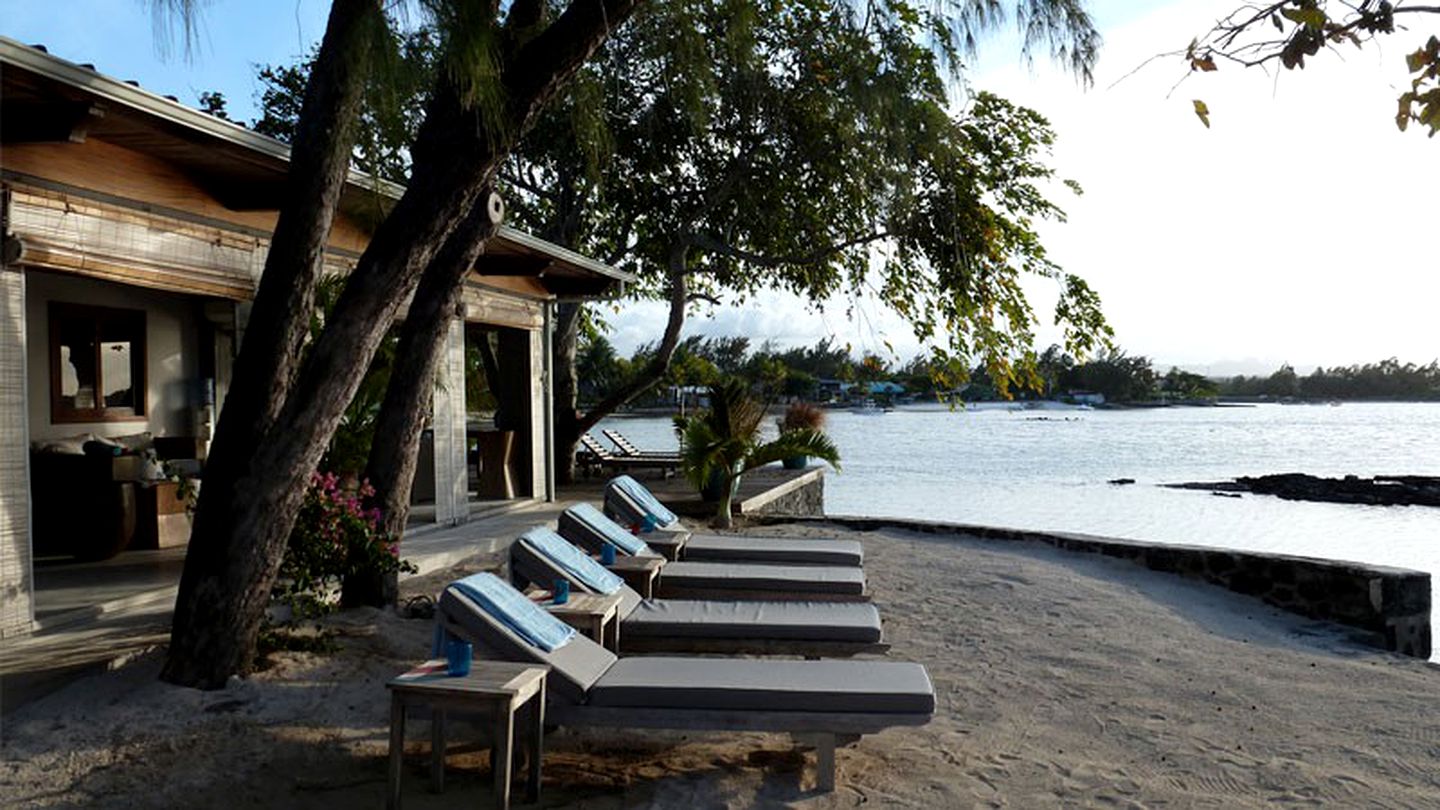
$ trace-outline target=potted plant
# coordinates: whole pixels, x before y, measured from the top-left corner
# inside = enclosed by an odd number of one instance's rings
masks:
[[[811,403],[803,401],[795,401],[787,407],[784,417],[776,421],[781,437],[787,434],[808,430],[818,432],[823,431],[825,416],[824,410]],[[808,455],[801,454],[782,458],[782,464],[785,469],[794,470],[804,469],[808,463]]]
[[[716,525],[725,529],[731,525],[731,504],[742,475],[747,471],[784,458],[802,455],[823,459],[839,470],[839,456],[835,445],[824,433],[810,427],[785,432],[771,442],[761,442],[761,428],[766,412],[765,405],[754,398],[742,381],[731,379],[710,387],[710,409],[694,416],[675,418],[675,426],[681,447],[681,471],[702,494],[709,487],[717,500]]]

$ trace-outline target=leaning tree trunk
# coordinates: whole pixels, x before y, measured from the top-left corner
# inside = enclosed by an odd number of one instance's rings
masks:
[[[284,405],[308,329],[325,246],[349,166],[354,123],[358,115],[374,35],[383,20],[378,0],[336,0],[307,88],[292,150],[285,205],[279,217],[207,466],[177,599],[169,653],[161,677],[174,683],[218,689],[230,673],[249,671],[254,655],[254,640],[279,558],[273,547],[245,542],[270,508],[291,513],[297,510],[304,490],[288,481],[284,492],[269,486],[253,452],[263,445]]]
[[[423,273],[401,329],[395,363],[377,420],[365,474],[375,491],[369,504],[382,510],[383,532],[399,541],[406,526],[419,447],[433,389],[435,373],[452,317],[461,316],[463,281],[499,225],[500,208],[489,204],[475,206]],[[394,603],[399,589],[396,572],[365,571],[344,579],[341,604],[381,606]]]
[[[552,369],[553,379],[552,402],[554,439],[553,458],[558,484],[574,483],[576,451],[579,443],[578,380],[576,365],[579,327],[583,305],[576,301],[557,304],[552,339]]]
[[[220,478],[208,476],[195,528],[204,553],[191,550],[182,582],[164,677],[180,684],[219,689],[230,675],[252,669],[259,626],[306,484],[361,380],[355,369],[366,367],[397,312],[440,246],[492,180],[500,164],[538,111],[616,26],[628,17],[638,0],[608,0],[598,3],[576,1],[552,24],[523,43],[502,65],[500,96],[507,101],[499,120],[486,127],[448,83],[434,95],[414,148],[412,178],[407,190],[375,233],[345,287],[327,323],[289,387],[275,389],[276,414],[270,428],[246,447],[235,443]],[[260,329],[280,330],[310,314],[291,310],[261,321]],[[292,195],[292,206],[310,203]]]
[[[667,271],[670,281],[669,299],[670,308],[665,330],[653,357],[632,379],[612,392],[584,414],[562,422],[557,412],[555,431],[557,447],[570,447],[572,466],[574,449],[583,434],[596,426],[601,420],[649,389],[664,378],[679,342],[689,298],[687,268],[688,246],[682,244],[671,250],[667,263]],[[568,373],[573,379],[575,356],[572,348],[569,358]],[[572,332],[578,328],[578,320],[571,326]],[[573,343],[575,339],[573,333],[568,339]]]

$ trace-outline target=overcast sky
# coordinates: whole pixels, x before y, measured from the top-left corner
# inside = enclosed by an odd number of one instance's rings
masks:
[[[1086,189],[1082,198],[1055,189],[1070,221],[1041,229],[1053,259],[1097,288],[1121,346],[1133,353],[1211,373],[1270,371],[1283,361],[1301,367],[1367,362],[1393,356],[1425,363],[1440,355],[1440,269],[1435,246],[1440,229],[1440,140],[1396,130],[1395,98],[1406,83],[1403,55],[1440,30],[1440,16],[1418,15],[1414,28],[1357,51],[1315,56],[1305,71],[1270,75],[1230,67],[1188,80],[1170,92],[1184,72],[1179,60],[1162,60],[1114,84],[1157,52],[1181,48],[1239,0],[1152,2],[1091,2],[1105,39],[1093,88],[1081,89],[1070,76],[1040,60],[1031,71],[1018,63],[1014,44],[997,37],[977,62],[971,83],[1046,114],[1059,135],[1052,165]],[[254,119],[255,64],[291,62],[322,35],[328,3],[321,0],[219,0],[203,4],[196,50],[187,61],[179,42],[161,54],[147,5],[137,0],[0,0],[0,33],[26,43],[44,43],[52,53],[193,104],[202,89],[224,91],[235,118]],[[769,338],[787,346],[831,335],[859,350],[882,351],[887,340],[904,360],[918,349],[906,325],[870,301],[833,301],[820,313],[791,297],[768,296],[742,307],[727,307],[691,321],[690,332]],[[614,342],[624,351],[657,336],[665,320],[660,306],[639,305],[614,318]],[[1031,288],[1043,324],[1049,324],[1053,291],[1043,282]],[[1192,114],[1194,98],[1207,101],[1213,127],[1207,131]],[[1053,330],[1041,328],[1042,344],[1057,337]]]

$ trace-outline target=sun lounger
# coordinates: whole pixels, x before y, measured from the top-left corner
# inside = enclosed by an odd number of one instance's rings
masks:
[[[611,441],[620,454],[630,458],[666,458],[680,464],[680,450],[641,450],[635,442],[630,440],[621,431],[603,430],[599,434]]]
[[[574,592],[605,594],[620,593],[619,617],[621,624],[621,652],[711,652],[760,655],[769,654],[814,657],[835,657],[888,651],[888,644],[883,643],[880,614],[873,604],[824,601],[748,601],[646,600],[601,565],[548,529],[540,528],[524,533],[511,547],[511,572],[518,584],[534,583],[547,588],[556,578],[569,581]]]
[[[587,433],[580,437],[581,446],[586,455],[585,461],[592,465],[617,471],[640,469],[657,469],[662,471],[667,477],[675,472],[679,465],[679,457],[641,456],[630,456],[618,455],[610,451],[593,436]]]
[[[643,450],[638,447],[625,436],[618,431],[611,429],[605,429],[600,432],[616,447],[622,456],[640,458],[662,458],[674,460],[678,464],[680,456],[678,451],[665,451]]]
[[[683,548],[691,536],[691,532],[683,526],[677,516],[667,508],[645,487],[629,475],[618,475],[610,480],[604,489],[603,514],[623,527],[643,527],[649,519],[652,530],[646,533],[646,543],[669,560],[677,560],[683,552]]]
[[[695,562],[665,562],[660,570],[655,595],[659,597],[727,600],[798,601],[869,601],[863,568],[851,566],[788,565],[761,563]]]
[[[835,789],[834,750],[838,739],[928,723],[935,710],[934,690],[925,668],[919,664],[887,661],[785,661],[746,659],[660,657],[619,658],[582,635],[572,634],[555,646],[548,640],[569,629],[492,574],[478,574],[447,587],[441,596],[437,618],[445,631],[475,643],[478,655],[550,666],[548,721],[564,726],[771,732],[812,735],[817,749],[817,785],[823,792]]]
[[[676,552],[684,561],[830,565],[860,567],[863,563],[863,545],[853,540],[788,538],[761,538],[725,535],[693,535]],[[643,533],[637,537],[588,503],[581,503],[570,507],[559,517],[559,533],[567,539],[596,554],[606,541],[615,545],[621,554],[633,555],[639,553],[630,549],[637,542],[649,549],[648,541],[652,533]]]

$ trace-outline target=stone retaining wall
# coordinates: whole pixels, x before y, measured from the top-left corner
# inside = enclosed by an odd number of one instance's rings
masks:
[[[787,516],[800,517],[824,517],[824,468],[816,466],[798,478],[758,494],[737,504],[737,512],[741,515],[775,517]]]
[[[988,539],[1023,540],[1043,543],[1062,549],[1121,558],[1149,568],[1216,584],[1306,617],[1327,620],[1374,633],[1377,645],[1403,654],[1428,659],[1431,654],[1431,578],[1428,572],[1302,557],[1193,546],[1156,544],[1079,534],[1041,532],[955,524],[918,522],[899,519],[829,516],[824,520],[859,530],[894,528],[933,534],[967,535]]]

